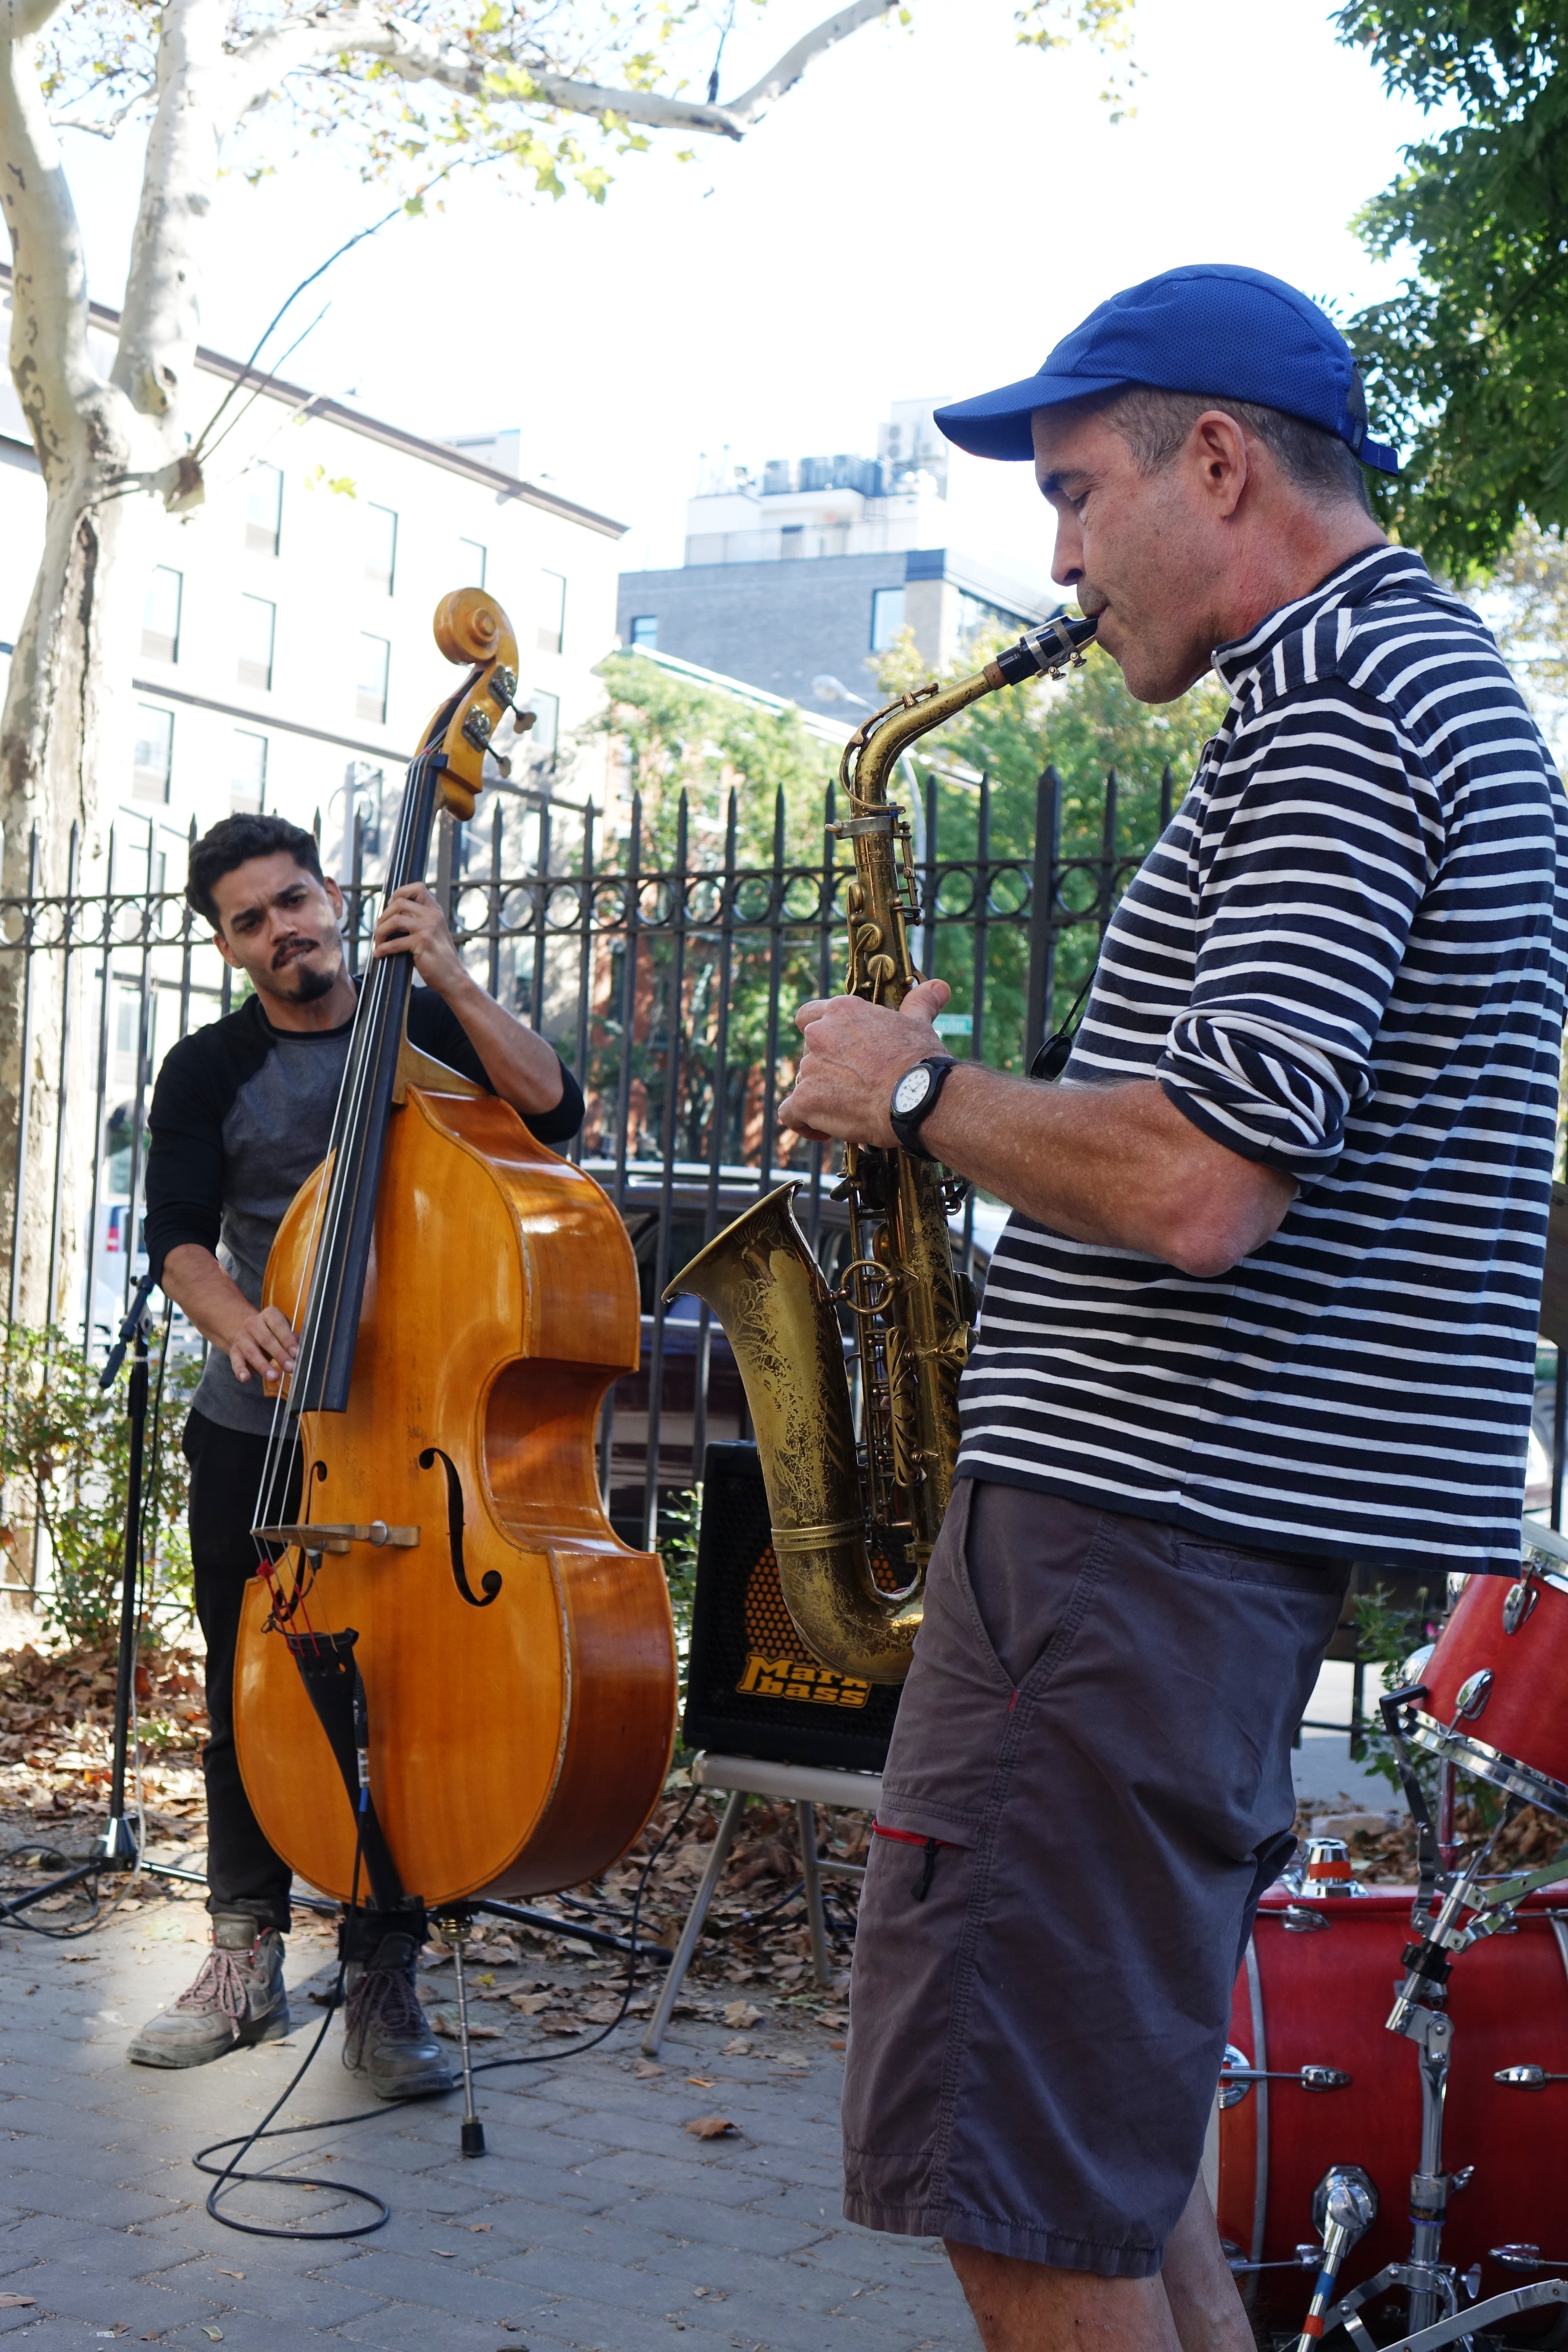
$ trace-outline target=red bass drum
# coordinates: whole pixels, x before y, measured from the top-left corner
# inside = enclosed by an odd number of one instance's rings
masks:
[[[1292,2079],[1256,2082],[1219,2114],[1218,2218],[1221,2235],[1250,2263],[1290,2263],[1298,2244],[1315,2243],[1313,2189],[1332,2164],[1361,2165],[1377,2188],[1379,2215],[1341,2269],[1342,2291],[1411,2253],[1408,2183],[1419,2158],[1421,2107],[1416,2047],[1384,2030],[1410,1937],[1411,1891],[1377,1890],[1356,1897],[1293,1898],[1281,1886],[1265,1896],[1234,1996],[1229,2040],[1248,2065],[1295,2077],[1303,2067],[1349,2074],[1348,2085],[1315,2091]],[[1473,2179],[1450,2200],[1441,2257],[1461,2274],[1479,2263],[1483,2298],[1521,2283],[1491,2259],[1491,2247],[1533,2242],[1546,2256],[1568,2254],[1568,2173],[1561,2156],[1568,2130],[1568,2080],[1531,2090],[1496,2083],[1499,2069],[1525,2065],[1568,2075],[1568,1898],[1554,1891],[1521,1908],[1515,1931],[1500,1933],[1455,1959],[1447,2005],[1455,2025],[1444,2134],[1445,2168],[1451,2175],[1473,2165]],[[1289,2267],[1244,2273],[1239,2282],[1251,2310],[1281,2327],[1300,2326],[1313,2285],[1311,2271]],[[1518,2340],[1540,2343],[1562,2315],[1520,2321]]]

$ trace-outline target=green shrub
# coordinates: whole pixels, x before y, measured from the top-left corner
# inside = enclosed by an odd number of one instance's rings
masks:
[[[6,1522],[0,1536],[14,1558],[20,1557],[27,1530],[47,1546],[50,1571],[39,1589],[45,1626],[72,1645],[111,1646],[118,1638],[130,1448],[126,1398],[130,1360],[108,1391],[99,1388],[99,1369],[77,1342],[61,1330],[15,1326],[0,1340],[0,1489],[5,1499]],[[156,1449],[150,1406],[142,1536],[144,1575],[140,1643],[151,1645],[153,1612],[191,1602],[191,1572],[185,1522],[188,1469],[177,1439],[201,1367],[190,1360],[171,1358],[163,1370]],[[150,1366],[153,1396],[160,1386],[157,1352]]]

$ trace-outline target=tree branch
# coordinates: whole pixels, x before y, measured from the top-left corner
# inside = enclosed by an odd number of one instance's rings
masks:
[[[477,100],[487,94],[499,61],[484,53],[433,37],[424,26],[391,14],[352,8],[337,14],[324,9],[258,31],[231,55],[231,75],[241,114],[293,70],[345,51],[380,58],[405,80],[431,80],[457,95]],[[730,104],[707,104],[650,90],[609,88],[560,75],[522,59],[517,61],[537,100],[553,109],[657,128],[739,138],[803,75],[812,59],[866,25],[885,16],[899,0],[852,0],[790,47],[750,89]]]
[[[867,24],[886,16],[898,0],[853,0],[793,45],[749,90],[727,104],[705,104],[650,92],[609,89],[526,68],[541,96],[563,110],[616,118],[662,128],[679,128],[740,139],[803,75],[813,59]]]
[[[157,419],[172,413],[193,364],[199,322],[193,247],[210,213],[219,140],[229,126],[215,101],[227,79],[224,0],[165,0],[159,47],[157,103],[150,131],[112,381],[141,414]]]
[[[89,289],[83,241],[60,155],[44,105],[37,64],[37,37],[54,11],[53,0],[0,0],[0,207],[5,213],[14,262],[10,362],[14,383],[47,478],[72,461],[83,436],[82,404],[106,389],[91,358],[89,343]]]

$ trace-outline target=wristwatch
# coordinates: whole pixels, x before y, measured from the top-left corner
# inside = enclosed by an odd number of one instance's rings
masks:
[[[920,1129],[936,1105],[954,1062],[952,1057],[927,1057],[905,1073],[894,1087],[890,1102],[890,1122],[900,1147],[913,1157],[929,1160],[934,1158],[921,1139]]]

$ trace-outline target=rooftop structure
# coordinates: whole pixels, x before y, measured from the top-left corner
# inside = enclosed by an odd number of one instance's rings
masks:
[[[1009,577],[952,548],[948,491],[949,446],[933,424],[934,399],[898,401],[879,430],[876,457],[849,454],[769,459],[757,473],[724,463],[708,472],[688,508],[683,566],[622,574],[617,621],[623,645],[662,651],[758,686],[813,711],[840,715],[882,699],[875,665],[908,628],[926,665],[944,668],[984,630],[1026,626],[1058,609],[1055,594]]]

